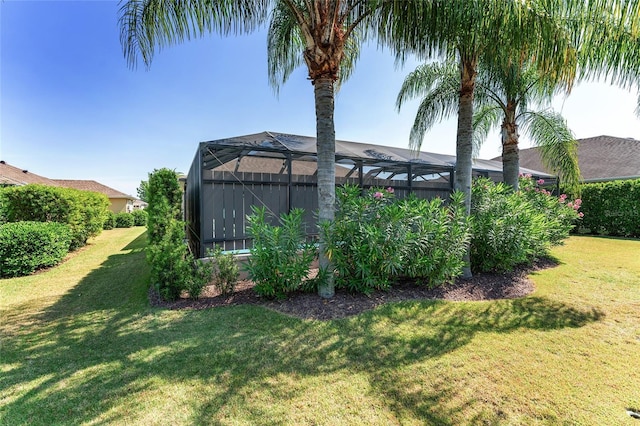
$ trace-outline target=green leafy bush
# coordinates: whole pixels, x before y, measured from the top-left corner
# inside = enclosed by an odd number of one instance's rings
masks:
[[[226,295],[233,292],[239,276],[239,269],[235,261],[233,254],[229,253],[224,253],[220,247],[216,247],[216,250],[208,250],[208,256],[214,259],[212,263],[215,265],[213,273],[213,280],[215,287],[219,290],[221,294]]]
[[[324,227],[323,231],[327,245],[327,253],[334,266],[336,275],[336,286],[355,292],[370,293],[376,289],[387,289],[398,277],[411,277],[424,284],[434,286],[455,278],[462,270],[465,248],[469,240],[469,226],[462,209],[462,196],[457,193],[453,195],[450,205],[446,207],[440,198],[429,201],[411,196],[403,200],[395,200],[392,189],[371,189],[362,196],[360,187],[347,185],[336,191],[338,206],[334,223]]]
[[[133,216],[134,222],[134,226],[146,226],[147,224],[148,213],[145,210],[141,209],[137,209],[139,210],[135,210],[131,213]]]
[[[88,238],[96,236],[101,232],[109,210],[109,200],[104,194],[67,188],[31,184],[26,186],[2,188],[2,198],[3,210],[8,222],[26,221],[49,222],[57,222],[69,225],[72,235],[70,249],[73,250],[85,245]]]
[[[161,240],[152,244],[148,245],[146,252],[148,261],[151,268],[151,278],[152,282],[161,296],[166,300],[174,300],[180,297],[183,291],[186,290],[192,273],[192,267],[184,241],[185,234],[182,222],[174,220],[165,228],[165,232]]]
[[[209,284],[215,274],[215,266],[211,261],[195,260],[189,253],[186,256],[187,261],[191,263],[191,269],[186,281],[185,289],[188,293],[190,298],[195,299],[199,298],[205,286]]]
[[[148,219],[147,223],[149,239],[149,244],[147,250],[147,260],[151,268],[151,277],[152,283],[161,296],[167,300],[174,300],[180,297],[184,291],[192,298],[199,298],[204,287],[212,280],[213,266],[208,262],[196,261],[185,243],[185,224],[180,219],[180,209],[182,197],[176,173],[168,169],[159,169],[150,174],[147,187],[148,203]],[[134,224],[134,216],[128,214]]]
[[[582,185],[582,211],[584,215],[580,226],[593,234],[602,234],[631,237],[640,237],[640,179],[633,180],[622,180],[599,183],[591,183]]]
[[[280,219],[281,226],[273,226],[267,222],[265,209],[253,207],[253,213],[248,217],[249,223],[247,230],[249,234],[253,239],[253,245],[247,265],[247,270],[251,279],[256,283],[254,289],[260,296],[282,298],[288,294],[301,288],[303,281],[309,273],[310,266],[316,255],[316,249],[313,244],[305,241],[306,237],[302,227],[303,209],[294,209],[288,214],[281,214]]]
[[[520,193],[531,203],[537,212],[544,214],[545,222],[546,239],[550,245],[559,245],[566,239],[584,214],[578,211],[582,205],[582,200],[579,198],[573,200],[569,200],[566,194],[562,194],[558,197],[553,196],[550,191],[546,190],[542,187],[545,181],[541,179],[536,182],[528,176],[521,176],[519,180]]]
[[[116,228],[129,228],[133,226],[134,224],[134,218],[132,214],[124,212],[120,212],[115,215],[116,224]]]
[[[538,187],[529,177],[522,177],[520,181],[520,191],[514,193],[511,187],[502,183],[495,183],[488,179],[481,178],[474,181],[472,189],[472,201],[471,214],[472,218],[471,265],[475,271],[508,271],[520,264],[528,264],[538,258],[548,255],[549,248],[553,245],[560,244],[568,235],[579,215],[577,211],[581,201],[567,202],[566,196],[554,197],[547,191]]]
[[[148,217],[147,225],[148,231],[148,236],[150,244],[155,244],[162,240],[167,228],[171,226],[172,220],[181,220],[181,209],[182,195],[177,177],[176,172],[166,168],[162,168],[150,174],[147,189],[148,205],[147,209]]]
[[[10,277],[28,275],[39,269],[56,265],[67,255],[71,238],[71,232],[67,225],[54,222],[40,222],[27,221],[23,222],[13,222],[0,225],[0,277]]]
[[[116,215],[113,211],[108,211],[103,227],[104,230],[110,230],[115,228],[116,226]]]

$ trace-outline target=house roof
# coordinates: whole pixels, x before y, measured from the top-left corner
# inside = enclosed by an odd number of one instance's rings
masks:
[[[282,133],[265,131],[260,133],[234,137],[200,143],[200,149],[203,155],[205,169],[211,169],[226,165],[237,158],[244,157],[264,157],[282,158],[283,153],[288,153],[296,160],[315,161],[317,157],[316,144],[316,138]],[[416,167],[427,166],[433,170],[451,170],[456,165],[456,156],[425,152],[415,152],[410,149],[339,140],[335,140],[336,163],[340,164],[349,165],[356,161],[364,161],[368,166],[383,167],[387,170],[392,170],[393,164],[404,165],[410,163]],[[473,170],[484,172],[495,172],[502,173],[502,166],[501,162],[490,160],[474,160]],[[552,177],[553,175],[537,170],[526,168],[521,168],[521,172],[543,177]]]
[[[111,199],[125,199],[134,200],[135,197],[123,193],[100,183],[93,180],[69,180],[53,179],[60,186],[71,188],[96,192],[104,194]]]
[[[16,167],[8,164],[4,161],[0,161],[0,185],[16,185],[41,184],[51,186],[62,186],[53,180]]]
[[[585,182],[604,180],[611,180],[629,178],[640,178],[640,140],[629,138],[623,138],[604,135],[590,138],[578,139],[578,160],[582,178]],[[539,148],[520,149],[520,165],[524,167],[550,172],[541,162]],[[495,159],[500,160],[500,156]]]

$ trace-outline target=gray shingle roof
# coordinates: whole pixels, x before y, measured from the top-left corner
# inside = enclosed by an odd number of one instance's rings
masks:
[[[626,178],[640,178],[640,140],[629,138],[623,138],[604,135],[590,138],[578,139],[578,159],[583,181],[612,180]],[[550,172],[541,162],[539,148],[520,149],[520,167]],[[495,159],[500,161],[500,156]]]

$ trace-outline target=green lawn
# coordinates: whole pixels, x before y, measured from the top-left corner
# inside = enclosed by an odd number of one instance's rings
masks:
[[[227,307],[201,311],[171,311],[149,308],[146,298],[148,271],[144,258],[145,237],[142,228],[108,230],[57,268],[29,277],[0,280],[0,298],[2,345],[0,349],[0,425],[96,424],[219,424],[224,425],[335,424],[503,424],[640,425],[626,414],[625,408],[640,408],[640,241],[574,236],[553,252],[562,264],[533,276],[538,290],[525,299],[483,302],[410,302],[388,305],[356,317],[328,322],[300,320],[258,307]]]

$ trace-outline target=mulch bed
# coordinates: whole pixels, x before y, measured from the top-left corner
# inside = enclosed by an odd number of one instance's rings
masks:
[[[206,287],[201,298],[195,300],[183,298],[170,302],[164,301],[152,287],[149,292],[149,299],[152,306],[170,309],[206,309],[220,306],[243,305],[260,305],[298,318],[324,320],[348,317],[390,302],[413,300],[437,299],[453,301],[472,301],[519,298],[530,294],[534,289],[534,284],[526,277],[530,272],[547,268],[557,265],[552,260],[544,259],[537,262],[532,267],[520,268],[508,273],[477,273],[470,280],[457,279],[455,283],[432,289],[421,287],[410,281],[402,281],[395,284],[387,291],[377,291],[368,296],[361,294],[353,294],[341,289],[336,290],[335,296],[330,299],[324,299],[315,294],[297,292],[292,294],[285,300],[271,300],[260,297],[253,291],[253,281],[239,281],[233,293],[229,295],[220,295],[213,286]]]

